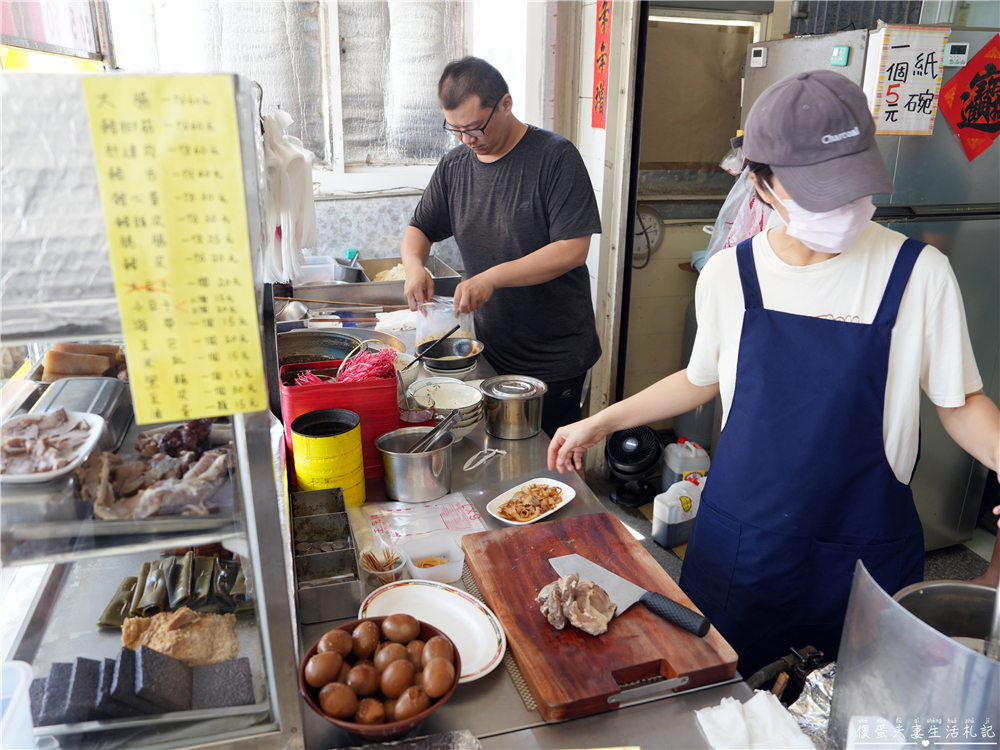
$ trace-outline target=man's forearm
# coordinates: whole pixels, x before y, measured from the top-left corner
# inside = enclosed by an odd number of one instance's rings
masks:
[[[1000,412],[990,398],[982,390],[966,396],[965,406],[953,408],[935,407],[940,419],[948,434],[968,453],[993,471],[997,471],[1000,464]]]
[[[404,267],[419,264],[419,267],[423,267],[430,254],[431,242],[421,230],[411,225],[407,227],[401,246],[401,256]]]
[[[545,246],[519,259],[496,265],[483,273],[496,288],[534,286],[555,279],[573,269],[586,263],[590,242],[590,236],[558,241]]]

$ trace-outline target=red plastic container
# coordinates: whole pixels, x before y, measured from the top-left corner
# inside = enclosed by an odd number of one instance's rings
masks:
[[[342,360],[334,360],[282,366],[279,371],[281,401],[287,449],[291,456],[292,450],[291,425],[293,420],[302,414],[322,409],[346,409],[358,414],[360,419],[363,459],[366,478],[383,477],[383,469],[381,453],[375,445],[375,440],[382,435],[400,427],[398,399],[396,378],[353,383],[329,383],[301,386],[285,384],[294,381],[294,377],[303,370],[333,370],[327,374],[333,376]]]

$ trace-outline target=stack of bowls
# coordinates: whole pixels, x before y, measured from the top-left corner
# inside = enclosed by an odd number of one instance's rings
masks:
[[[460,409],[460,420],[452,430],[456,440],[460,440],[471,432],[484,415],[483,394],[479,389],[468,385],[455,378],[445,377],[435,377],[416,381],[409,389],[410,394],[418,405],[425,406],[432,405],[437,414],[447,415],[454,409]]]
[[[484,349],[483,343],[475,339],[463,338],[447,338],[436,345],[429,356],[425,356],[422,362],[423,366],[432,376],[451,377],[462,381],[471,374],[478,364],[478,360]],[[423,354],[434,342],[427,341],[417,345],[415,351],[417,355]]]
[[[438,377],[448,377],[462,381],[466,380],[477,368],[479,362],[475,362],[471,365],[465,368],[449,370],[439,369],[427,363],[426,359],[422,361],[424,368],[431,376]]]

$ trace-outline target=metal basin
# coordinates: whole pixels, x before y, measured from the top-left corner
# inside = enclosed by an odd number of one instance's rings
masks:
[[[452,448],[455,438],[451,432],[447,433],[436,443],[441,446],[427,452],[408,454],[404,452],[433,427],[411,427],[394,430],[376,439],[375,444],[382,453],[386,496],[393,500],[412,503],[428,502],[447,495],[451,491],[452,471]]]
[[[344,329],[329,331],[303,329],[277,334],[277,341],[279,366],[312,362],[343,359],[363,340],[375,339],[391,347],[397,351],[405,353],[406,345],[397,337],[374,330]]]
[[[478,340],[465,338],[447,338],[435,347],[433,353],[421,360],[436,370],[458,370],[470,367],[475,364],[484,349],[484,344]],[[415,351],[418,356],[428,349],[435,342],[429,341],[418,345]]]

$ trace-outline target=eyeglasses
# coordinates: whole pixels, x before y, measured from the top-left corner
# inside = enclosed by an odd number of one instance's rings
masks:
[[[500,102],[503,98],[503,95],[494,105],[488,118],[485,124],[480,128],[465,130],[454,129],[449,127],[445,119],[442,129],[460,139],[464,135],[473,138],[479,138],[485,136],[485,131]]]

